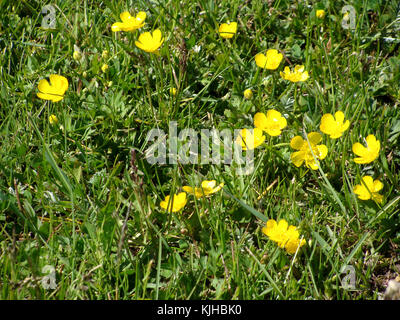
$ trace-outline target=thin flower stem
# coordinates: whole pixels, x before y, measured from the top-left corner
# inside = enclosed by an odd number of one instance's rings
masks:
[[[151,92],[150,81],[149,77],[148,70],[147,68],[144,68],[145,72],[146,82],[146,91],[151,111],[155,122],[157,122],[157,118],[155,112],[152,102],[151,97]]]
[[[158,90],[159,100],[160,101],[162,96],[162,92],[164,88],[163,73],[163,69],[161,63],[161,57],[158,55],[155,56],[157,57],[152,57],[152,60],[155,61],[155,66],[156,64],[157,71],[156,75],[159,80],[160,84],[160,90]]]

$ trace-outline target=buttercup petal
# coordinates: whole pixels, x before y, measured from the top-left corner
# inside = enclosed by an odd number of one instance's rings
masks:
[[[382,182],[378,180],[375,180],[373,183],[373,188],[374,192],[378,192],[383,189],[384,186]]]
[[[287,66],[285,66],[284,71],[285,74],[290,74],[291,72],[289,67]]]
[[[142,11],[140,11],[136,16],[136,20],[140,21],[144,21],[146,18],[146,12]]]
[[[300,167],[303,163],[305,159],[305,152],[303,151],[296,151],[298,152],[293,152],[291,155],[291,161],[296,167]]]
[[[265,114],[260,112],[258,113],[256,113],[254,117],[254,123],[255,127],[262,129],[265,129],[267,126],[267,118]]]
[[[153,39],[153,38],[150,32],[145,32],[141,34],[140,35],[138,39],[138,41],[144,45],[151,43],[152,43]]]
[[[117,22],[113,24],[111,28],[112,31],[115,32],[122,31],[123,27],[124,27],[124,23],[118,22]]]
[[[269,49],[268,51],[267,49],[266,55],[267,59],[271,59],[278,54],[278,50],[274,49]]]
[[[278,223],[277,228],[280,232],[286,232],[288,228],[288,222],[284,219],[280,219]]]
[[[214,188],[216,184],[216,180],[204,180],[201,184],[202,188],[205,190],[210,190]]]
[[[359,199],[363,200],[367,200],[371,198],[371,196],[368,191],[364,186],[360,185],[356,185],[355,187],[354,185],[353,191],[358,197]]]
[[[270,136],[278,136],[283,132],[280,129],[276,128],[267,128],[266,131]]]
[[[140,38],[139,37],[139,41],[135,41],[135,45],[139,48],[145,51],[146,51],[147,47],[140,42]]]
[[[318,158],[322,160],[323,159],[327,156],[328,151],[328,147],[327,149],[326,145],[320,145],[316,146],[317,149],[319,154],[315,156]]]
[[[366,139],[365,138],[367,144],[369,148],[371,148],[375,145],[377,144],[377,140],[375,136],[371,134],[367,136]]]
[[[255,60],[258,67],[265,68],[267,63],[267,58],[264,54],[260,53],[255,56]]]
[[[363,157],[357,157],[359,158],[354,158],[353,161],[358,164],[365,164],[370,162],[372,162],[367,159]]]
[[[367,187],[371,192],[374,191],[373,188],[373,178],[370,176],[364,176],[362,179],[363,181]]]
[[[331,134],[332,130],[332,128],[334,128],[336,124],[334,117],[333,118],[332,114],[328,113],[329,114],[324,114],[321,119],[320,129],[323,133],[327,134]]]
[[[283,117],[279,118],[279,121],[278,121],[280,129],[282,129],[286,127],[287,125],[287,121],[285,117]]]
[[[277,69],[280,63],[283,58],[283,54],[277,52],[279,51],[275,49],[269,49],[266,54],[267,63],[266,66],[267,69],[271,69],[272,70]]]
[[[162,35],[161,30],[159,29],[155,29],[157,30],[154,30],[152,35],[153,41],[159,43],[161,41]]]
[[[233,36],[236,32],[237,27],[237,23],[236,22],[233,22],[229,23],[222,23],[219,27],[219,32],[221,37],[226,38],[232,38]]]
[[[123,23],[129,23],[132,18],[132,17],[128,11],[125,11],[120,14],[120,18]]]
[[[369,150],[371,150],[373,152],[379,152],[380,148],[380,141],[376,139],[377,138],[373,135],[368,135],[366,138],[367,145]]]
[[[342,126],[341,131],[342,129],[342,132],[346,131],[349,127],[350,123],[349,120],[346,120]]]
[[[314,144],[317,145],[322,139],[322,137],[320,133],[316,132],[312,132],[307,135],[307,136],[310,143],[310,144]]]
[[[318,165],[316,161],[312,158],[313,159],[306,159],[306,166],[313,170],[318,170]]]
[[[38,92],[37,95],[40,99],[47,100],[51,100],[53,102],[57,102],[61,100],[62,100],[63,97],[59,97],[55,95],[51,94],[49,94]]]
[[[301,75],[299,82],[300,81],[306,81],[309,77],[308,71],[304,71]]]
[[[192,187],[188,186],[183,186],[182,189],[186,192],[190,194],[193,194],[194,193],[194,189]]]
[[[276,110],[272,109],[271,109],[267,111],[266,117],[271,120],[275,120],[275,119],[277,120],[281,118],[281,113]]]
[[[277,226],[277,222],[273,219],[271,219],[267,221],[266,225],[262,228],[262,232],[268,236],[270,236],[272,232],[276,227]]]
[[[42,92],[43,93],[48,92],[52,89],[50,89],[50,85],[48,81],[45,79],[43,79],[39,81],[38,86],[38,90]]]
[[[49,80],[50,78],[50,83],[53,84],[59,94],[63,95],[68,88],[68,82],[67,78],[64,77],[56,74],[52,74],[54,75],[50,75]]]
[[[291,148],[298,150],[302,149],[303,145],[304,145],[305,141],[301,136],[296,136],[291,139],[290,144]]]
[[[359,156],[363,157],[364,156],[368,153],[368,151],[361,143],[357,142],[353,144],[352,149],[353,153],[354,153]]]
[[[335,120],[340,123],[343,123],[344,119],[344,113],[341,111],[337,111],[335,114]]]

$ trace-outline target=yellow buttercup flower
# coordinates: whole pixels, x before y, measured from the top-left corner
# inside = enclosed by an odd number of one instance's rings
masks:
[[[160,29],[155,29],[152,34],[149,32],[142,33],[139,37],[138,41],[135,41],[135,45],[139,48],[145,51],[145,52],[154,53],[158,50],[164,41],[164,38],[162,38],[162,34]]]
[[[52,125],[54,125],[58,123],[58,119],[56,115],[53,114],[49,116],[49,123]]]
[[[305,239],[299,239],[300,233],[295,226],[289,226],[286,220],[282,219],[277,223],[274,219],[270,219],[262,229],[262,232],[269,237],[270,240],[276,242],[280,248],[284,248],[289,254],[293,254],[299,249],[306,243]]]
[[[237,137],[235,141],[237,144],[241,145],[243,150],[251,150],[256,148],[262,144],[265,140],[266,138],[263,134],[262,130],[258,128],[253,128],[255,129],[242,129]]]
[[[221,37],[226,39],[231,38],[236,34],[237,30],[237,23],[235,22],[227,22],[229,23],[224,23],[219,26],[219,30],[218,30]]]
[[[201,198],[201,197],[210,195],[217,192],[222,189],[223,185],[224,187],[224,183],[217,185],[216,184],[216,180],[206,180],[204,181],[203,181],[200,188],[194,187],[196,188],[193,188],[189,186],[185,186],[184,185],[183,190],[190,194],[194,194],[197,199]]]
[[[290,146],[296,150],[300,150],[291,154],[291,161],[296,167],[300,167],[305,161],[306,166],[313,170],[317,170],[318,166],[313,156],[313,152],[316,159],[322,160],[327,156],[328,150],[326,146],[322,144],[318,145],[322,139],[322,135],[316,132],[310,132],[307,136],[310,143],[312,150],[307,141],[300,136],[296,136],[291,139]]]
[[[320,19],[323,19],[325,16],[325,10],[321,9],[320,10],[316,10],[316,17]]]
[[[324,114],[322,118],[321,119],[320,130],[324,133],[330,136],[330,138],[334,139],[338,138],[342,136],[344,131],[348,129],[350,124],[349,120],[344,121],[344,113],[341,111],[337,111],[334,116],[328,113],[329,114]]]
[[[284,56],[275,49],[268,49],[265,55],[263,53],[259,53],[255,56],[255,60],[258,67],[271,70],[274,70],[278,68]]]
[[[185,192],[181,192],[181,193],[173,195],[171,201],[170,199],[171,195],[166,196],[164,201],[161,201],[160,206],[165,210],[169,212],[177,212],[183,209],[187,202],[187,196]]]
[[[358,142],[354,144],[353,143],[352,149],[353,153],[354,153],[360,157],[354,159],[354,163],[355,162],[359,164],[366,164],[374,161],[379,156],[380,146],[380,141],[376,139],[376,137],[372,134],[367,136],[365,140],[366,140],[367,147],[365,147],[361,144]]]
[[[101,68],[101,70],[104,72],[102,73],[106,73],[108,71],[109,67],[107,64],[103,64]]]
[[[374,200],[379,203],[382,203],[383,199],[382,195],[378,193],[383,187],[383,183],[378,180],[373,180],[372,176],[364,176],[363,178],[362,176],[363,183],[357,185],[353,187],[353,192],[358,195],[358,198],[362,200],[367,200],[371,199]]]
[[[146,17],[146,13],[142,11],[137,14],[136,17],[132,17],[128,11],[127,11],[120,13],[120,17],[122,21],[123,22],[117,22],[113,24],[111,28],[113,32],[124,31],[133,31],[140,28],[144,26]]]
[[[243,94],[246,99],[252,99],[253,95],[253,93],[251,89],[246,89]]]
[[[267,132],[270,136],[277,136],[281,134],[281,130],[287,126],[287,122],[285,118],[281,116],[281,113],[277,111],[272,109],[273,110],[268,110],[267,114],[261,113],[256,113],[254,117],[254,123],[255,127]]]
[[[275,242],[280,243],[284,242],[285,237],[284,235],[288,228],[288,223],[286,220],[282,219],[277,223],[274,219],[271,219],[267,221],[266,225],[262,228],[262,232],[270,238],[270,240],[274,241]]]
[[[304,71],[304,66],[302,65],[296,65],[294,69],[294,71],[291,71],[289,67],[285,67],[283,72],[280,72],[281,77],[286,80],[288,80],[292,82],[306,81],[309,77],[308,71]]]
[[[68,81],[65,77],[55,74],[49,76],[50,84],[47,80],[43,79],[39,81],[38,87],[39,93],[38,91],[37,96],[41,99],[46,100],[50,100],[53,102],[57,102],[62,100],[66,91],[68,88]]]

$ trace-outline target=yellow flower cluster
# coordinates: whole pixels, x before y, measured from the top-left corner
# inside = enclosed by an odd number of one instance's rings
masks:
[[[120,18],[123,22],[117,22],[112,25],[111,30],[114,32],[125,31],[127,32],[136,30],[144,26],[146,17],[146,13],[142,11],[138,13],[135,17],[132,17],[128,11],[127,11],[120,13]]]
[[[216,180],[206,180],[201,183],[201,188],[196,188],[198,187],[193,188],[189,186],[183,186],[183,189],[185,192],[181,192],[177,194],[171,196],[171,195],[166,196],[164,200],[160,202],[160,207],[168,212],[176,212],[180,211],[184,208],[187,203],[187,196],[186,192],[195,196],[197,200],[198,199],[204,196],[209,196],[219,191],[224,187],[224,183],[217,185]]]
[[[258,53],[255,57],[255,61],[258,67],[270,70],[274,70],[278,68],[283,58],[283,54],[278,52],[278,50],[274,49],[270,49],[262,53]],[[304,70],[304,66],[300,66],[296,65],[294,70],[292,73],[289,68],[285,67],[285,71],[280,73],[283,79],[289,80],[293,82],[304,81],[308,80],[308,72]],[[237,30],[237,22],[228,22],[220,25],[218,30],[221,37],[226,38],[232,38],[236,34]],[[245,91],[245,98],[249,99],[247,96],[251,94],[248,90],[247,95]]]
[[[270,109],[266,113],[258,112],[254,115],[254,129],[241,129],[234,142],[241,146],[243,150],[252,150],[262,145],[266,139],[265,133],[272,137],[276,137],[282,134],[282,130],[287,127],[287,120],[278,110]],[[297,167],[304,165],[309,169],[318,170],[320,161],[328,156],[328,147],[322,143],[322,135],[317,132],[309,132],[304,139],[301,135],[294,136],[290,141],[290,147],[294,150],[290,157],[290,161]],[[283,219],[278,222],[271,218],[262,229],[263,233],[289,254],[294,254],[306,243],[295,226],[289,225],[287,221]],[[224,183],[218,184],[216,180],[204,180],[200,187],[182,186],[183,192],[167,195],[164,200],[160,202],[160,207],[167,212],[178,212],[184,209],[188,201],[188,194],[193,196],[197,199],[210,196],[223,188]],[[57,74],[49,75],[49,80],[43,79],[39,81],[37,96],[41,99],[57,102],[63,99],[69,85],[67,78]],[[345,119],[345,114],[341,111],[337,111],[333,115],[329,113],[322,115],[319,130],[333,139],[339,139],[350,128],[350,121]],[[358,164],[368,164],[379,158],[380,142],[374,135],[370,134],[365,139],[365,145],[357,142],[352,145],[352,152],[359,157],[354,158],[354,162]],[[362,201],[371,199],[379,203],[383,203],[383,197],[379,192],[383,187],[383,183],[378,180],[374,180],[372,176],[362,176],[360,184],[354,186],[353,191]],[[110,29],[114,32],[128,32],[137,30],[145,26],[146,13],[142,11],[135,16],[126,11],[120,14],[121,22],[115,22]],[[136,47],[146,52],[157,54],[164,41],[164,38],[160,29],[156,29],[151,32],[141,33],[135,43]],[[255,63],[260,68],[270,70],[278,69],[283,59],[284,55],[276,49],[269,49],[254,55]],[[281,78],[294,83],[308,81],[309,73],[305,69],[304,65],[295,65],[292,69],[287,66],[280,73]],[[237,22],[227,22],[220,25],[218,31],[219,35],[225,39],[232,39],[237,32]],[[252,100],[253,94],[252,89],[247,89],[243,93],[245,99]],[[316,17],[322,20],[325,16],[325,10],[316,10]],[[73,57],[77,62],[82,59],[81,51],[74,51]],[[58,123],[57,115],[50,115],[49,120],[50,124],[54,125]],[[177,88],[171,87],[169,93],[173,96],[177,95]],[[105,73],[108,71],[109,67],[105,62],[100,69]],[[104,51],[102,56],[105,60],[108,56],[108,51]]]
[[[283,72],[280,72],[281,77],[286,80],[288,80],[292,82],[300,82],[306,81],[309,77],[309,75],[307,71],[304,71],[304,66],[302,65],[296,65],[294,69],[294,71],[291,71],[289,67],[285,67]]]
[[[370,163],[374,161],[378,158],[380,150],[380,141],[376,139],[375,135],[370,134],[365,138],[366,148],[361,143],[357,142],[353,144],[352,149],[355,154],[360,157],[354,159],[354,162],[358,164],[366,164]],[[371,199],[379,203],[383,203],[383,196],[378,193],[383,187],[383,183],[378,180],[373,180],[372,176],[363,176],[361,179],[363,183],[354,186],[353,191],[361,200],[367,200]]]
[[[120,14],[121,22],[117,22],[113,24],[111,28],[113,32],[126,31],[133,31],[139,29],[145,25],[146,13],[142,11],[138,13],[135,17],[132,17],[129,12],[126,11]],[[164,41],[162,34],[160,29],[155,29],[152,33],[148,32],[145,32],[140,35],[137,41],[135,41],[135,45],[142,50],[149,53],[157,53]]]
[[[259,52],[255,57],[255,61],[258,67],[265,69],[274,70],[278,68],[283,58],[282,52],[281,54],[275,49],[268,49],[265,54]],[[308,71],[304,71],[304,65],[296,65],[292,72],[289,67],[285,67],[283,72],[280,72],[281,77],[286,80],[293,82],[297,82],[301,81],[302,82],[306,81],[309,77]]]
[[[268,110],[267,114],[261,113],[256,113],[254,117],[254,123],[255,127],[260,129],[266,132],[271,136],[276,136],[280,135],[282,131],[281,130],[285,128],[287,124],[286,118],[283,117],[280,112],[272,109]]]
[[[278,223],[274,219],[270,219],[262,229],[262,232],[278,245],[280,248],[284,248],[289,254],[294,254],[299,249],[306,243],[305,239],[300,239],[300,235],[298,230],[296,226],[290,225],[290,227],[285,219],[281,219]]]
[[[290,140],[290,146],[294,149],[299,151],[292,153],[291,158],[292,163],[297,167],[299,167],[305,162],[306,166],[313,170],[318,170],[318,165],[315,159],[323,159],[327,156],[328,150],[326,145],[320,144],[322,137],[318,132],[312,132],[307,135],[307,140],[305,140],[300,136],[296,136]]]
[[[262,144],[265,140],[266,137],[263,134],[262,130],[258,128],[250,129],[246,129],[246,128],[241,130],[235,141],[237,144],[241,145],[243,150],[251,150],[256,148]]]
[[[217,192],[223,188],[224,184],[224,183],[217,185],[215,180],[206,180],[201,183],[201,188],[196,188],[198,187],[193,188],[189,186],[185,186],[184,185],[183,190],[190,194],[194,195],[198,199],[204,196],[208,196],[212,194]]]
[[[263,53],[258,53],[255,57],[255,61],[258,67],[265,69],[274,70],[278,68],[284,56],[275,49],[270,49]]]
[[[167,195],[164,200],[165,201],[161,201],[160,206],[165,210],[169,212],[177,212],[183,209],[187,202],[187,195],[184,191],[179,193],[171,196],[172,195]]]
[[[265,141],[266,137],[263,133],[265,132],[271,136],[277,136],[281,134],[282,130],[287,126],[287,122],[285,118],[281,114],[281,113],[273,109],[268,110],[267,114],[261,113],[256,113],[254,117],[254,124],[255,128],[251,129],[242,129],[239,134],[236,138],[235,142],[240,145],[241,145],[243,150],[251,150],[256,148],[262,144]]]

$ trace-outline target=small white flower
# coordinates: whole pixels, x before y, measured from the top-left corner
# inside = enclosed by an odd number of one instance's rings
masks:
[[[201,49],[201,46],[200,45],[196,45],[193,47],[193,51],[196,53],[199,53]]]

